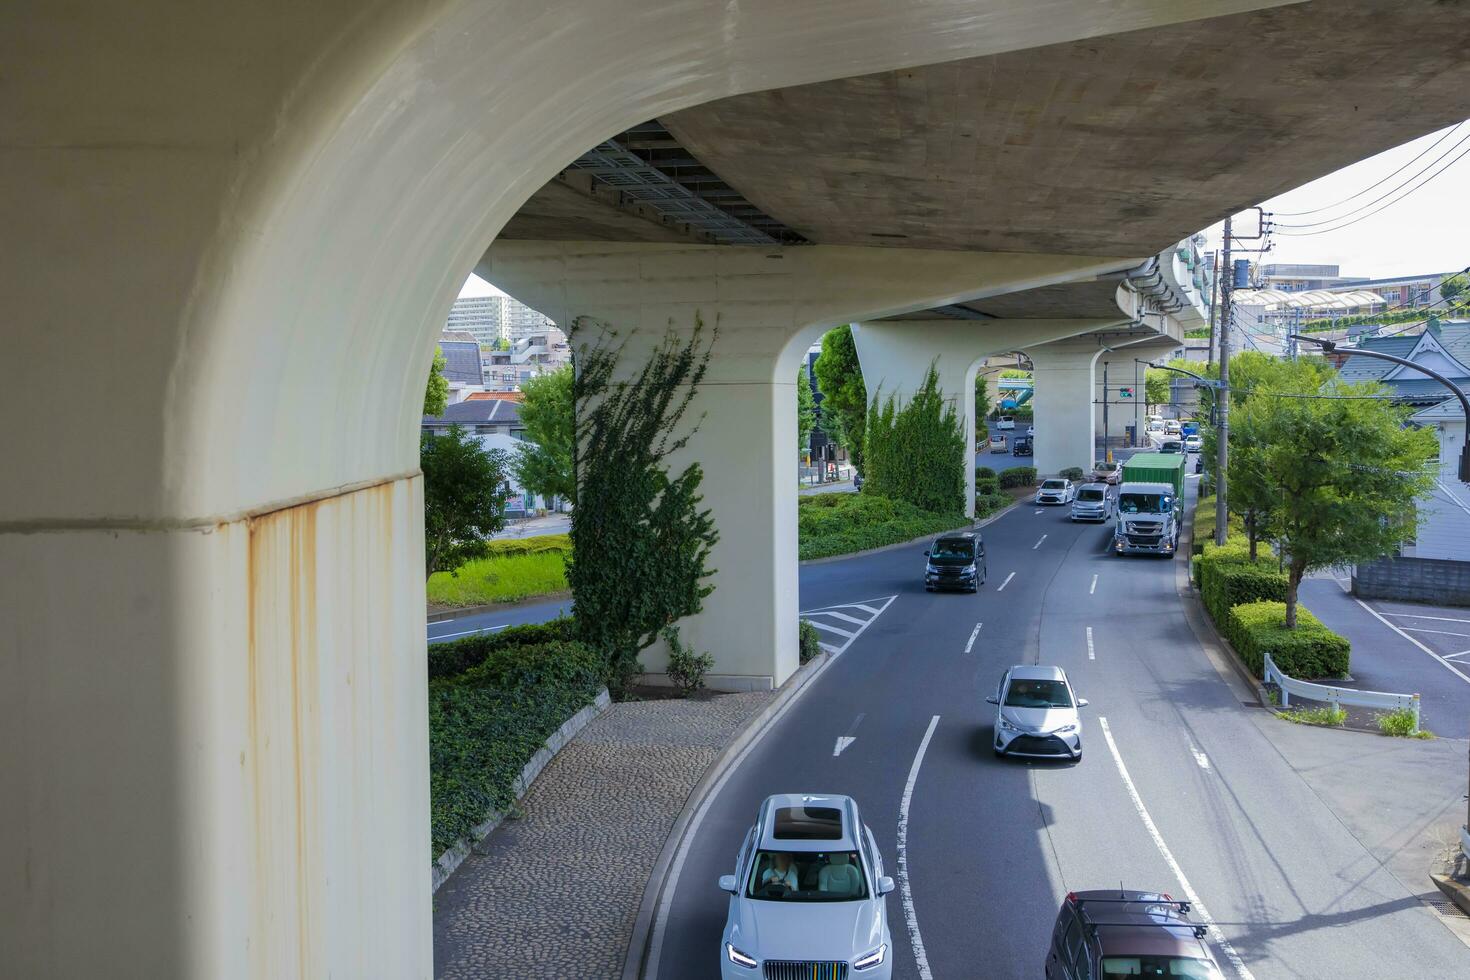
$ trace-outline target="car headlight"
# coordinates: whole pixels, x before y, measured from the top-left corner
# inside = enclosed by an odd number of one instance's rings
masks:
[[[1054,730],[1052,733],[1058,735],[1071,733],[1077,731],[1077,725],[1074,723],[1061,726]]]
[[[731,944],[727,942],[725,945],[726,954],[730,962],[743,967],[754,968],[758,966],[757,960],[736,948]]]
[[[887,948],[885,944],[857,959],[853,965],[855,970],[865,970],[881,964],[886,960]]]
[[[1019,729],[1002,716],[999,719],[999,724],[1002,730],[1011,731],[1018,731]]]
[[[939,569],[931,564],[926,564],[926,574],[938,574]]]

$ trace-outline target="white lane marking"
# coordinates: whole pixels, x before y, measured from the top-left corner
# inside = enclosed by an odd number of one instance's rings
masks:
[[[816,626],[847,637],[840,645],[835,647],[824,642],[819,645],[835,657],[846,651],[857,639],[889,606],[897,598],[896,594],[890,596],[864,601],[878,604],[873,616],[851,633],[824,624],[815,620],[809,620]],[[861,604],[854,603],[800,612],[799,616],[804,618],[825,613],[834,608],[853,608]]]
[[[1445,635],[1463,637],[1470,637],[1470,633],[1465,633],[1423,628],[1405,627],[1401,627],[1408,632],[1421,632],[1440,635]]]
[[[1161,855],[1171,869],[1201,921],[1209,928],[1213,941],[1223,952],[1242,980],[1254,980],[1254,976],[1215,923],[1185,875],[1147,810],[1122,758],[1112,734],[1106,717],[1099,716],[1099,723],[1118,770],[1137,812]]]
[[[983,624],[984,623],[977,623],[969,638],[964,651],[967,654],[971,652],[974,644]]]
[[[901,896],[901,902],[913,949],[913,953],[921,980],[934,980],[919,929],[909,877],[907,847],[909,812],[914,788],[926,750],[940,719],[940,715],[934,715],[914,757],[901,800],[897,833],[897,866]]]
[[[1382,616],[1374,609],[1362,600],[1355,598],[1354,600],[1364,609],[1386,626],[1433,658],[1465,682],[1470,685],[1470,678],[1447,660]]]
[[[832,610],[825,610],[820,614],[836,618],[839,620],[851,623],[855,625],[862,625],[865,620]]]
[[[859,609],[868,613],[871,615],[877,615],[882,610],[865,604],[858,603],[854,603],[844,608],[854,608]]]
[[[1207,771],[1211,768],[1207,755],[1195,745],[1192,740],[1186,736],[1190,751],[1196,762],[1201,768]]]
[[[1036,509],[1034,512],[1035,515],[1039,515],[1043,513],[1043,509]]]
[[[1086,627],[1086,636],[1088,655],[1089,660],[1095,660],[1094,636],[1092,626]]]
[[[1446,655],[1446,660],[1457,660],[1463,657],[1470,656],[1470,649],[1453,654]]]
[[[835,757],[839,756],[841,752],[855,741],[855,736],[840,736],[837,737],[833,755]]]
[[[700,826],[724,787],[746,759],[785,715],[815,684],[815,678],[809,681],[775,712],[761,731],[741,751],[715,782],[689,822],[670,868],[659,903],[652,935],[646,973],[647,980],[657,980],[663,942],[672,905],[681,873]],[[846,650],[877,617],[872,619],[839,649],[833,653],[834,657]],[[898,597],[894,595],[886,598],[879,610],[880,615]]]
[[[1000,586],[997,588],[997,592],[1002,591],[1015,575],[1015,572],[1010,572]]]
[[[895,596],[882,596],[854,602],[834,604],[800,611],[799,615],[805,616],[836,609],[842,609],[855,608],[862,609],[874,615],[882,612],[886,607],[886,603]],[[876,608],[868,604],[878,604]]]
[[[1094,574],[1092,578],[1089,590],[1089,594],[1094,594],[1097,586],[1098,580],[1098,574]]]
[[[808,618],[808,622],[811,622],[814,627],[834,633],[846,638],[850,638],[855,635],[853,632],[813,619]]]
[[[499,625],[466,631],[447,634],[432,635],[427,638],[433,640],[439,640],[485,632],[496,631],[508,628],[509,624]]]
[[[1034,550],[1038,549],[1042,543],[1046,540],[1048,536],[1047,534],[1043,534],[1036,544],[1032,546]]]
[[[1450,617],[1432,616],[1418,614],[1385,612],[1384,615],[1396,618],[1405,618],[1430,620],[1461,623],[1470,623],[1470,619],[1466,619]]]

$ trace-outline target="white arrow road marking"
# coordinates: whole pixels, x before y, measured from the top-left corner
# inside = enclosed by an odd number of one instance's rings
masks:
[[[1095,660],[1095,654],[1093,628],[1089,626],[1086,629],[1086,636],[1088,655],[1089,660]]]
[[[1032,546],[1034,550],[1038,549],[1042,543],[1046,540],[1048,536],[1047,534],[1043,534],[1036,544]]]
[[[1179,882],[1186,896],[1201,920],[1208,928],[1214,942],[1225,954],[1241,980],[1254,980],[1254,976],[1215,923],[1185,875],[1147,810],[1122,758],[1106,718],[1099,716],[1099,723],[1117,768],[1138,814],[1161,855]]]
[[[897,833],[897,867],[903,912],[910,936],[919,977],[923,980],[934,980],[919,929],[909,877],[907,847],[909,812],[914,788],[926,750],[940,719],[940,715],[934,715],[915,755],[901,800]]]
[[[1094,574],[1092,577],[1091,584],[1089,590],[1089,594],[1094,594],[1098,581],[1098,575]]]
[[[977,623],[969,638],[964,651],[967,654],[971,652],[974,644],[983,624],[984,623]]]
[[[837,737],[833,755],[835,757],[839,756],[841,752],[855,741],[855,736],[840,736]]]
[[[997,592],[1002,591],[1015,575],[1015,572],[1010,572],[1002,583],[997,589]]]

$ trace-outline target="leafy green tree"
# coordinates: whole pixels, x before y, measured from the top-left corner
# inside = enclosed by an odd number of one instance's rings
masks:
[[[424,400],[423,416],[441,417],[447,407],[449,389],[447,379],[442,375],[447,362],[442,352],[436,349],[427,384]]]
[[[1146,370],[1145,379],[1145,397],[1146,407],[1162,405],[1171,402],[1171,378],[1175,376],[1171,372],[1155,368],[1151,368]]]
[[[988,382],[983,373],[977,372],[975,380],[974,400],[975,404],[975,416],[977,420],[983,420],[990,410],[990,403],[988,391]]]
[[[710,510],[701,506],[702,468],[694,462],[672,475],[666,459],[686,446],[699,425],[685,426],[685,419],[705,375],[715,336],[705,343],[703,324],[698,319],[687,341],[670,329],[635,375],[614,382],[626,345],[612,342],[613,334],[604,328],[595,342],[578,345],[573,391],[576,409],[575,464],[579,484],[571,531],[573,549],[567,568],[580,638],[607,658],[608,684],[620,694],[638,671],[638,654],[678,619],[698,612],[712,589],[708,559],[718,536]],[[574,345],[588,325],[578,321],[571,332]]]
[[[575,425],[573,402],[573,368],[569,365],[522,382],[523,401],[520,406],[520,418],[525,428],[526,441],[518,445],[513,464],[517,479],[521,486],[534,494],[559,497],[576,503],[576,484],[573,467],[573,444]]]
[[[855,469],[866,477],[864,450],[868,396],[850,327],[845,325],[827,332],[822,338],[822,351],[814,365],[814,370],[823,400],[824,429],[846,449]]]
[[[421,438],[421,468],[424,479],[426,576],[442,570],[454,571],[471,559],[482,557],[488,552],[487,539],[505,525],[504,511],[510,489],[505,476],[509,465],[508,453],[498,450],[485,451],[479,442],[458,426],[451,426],[446,434],[432,436],[426,433]]]
[[[1461,273],[1443,280],[1440,288],[1441,296],[1453,306],[1460,305],[1454,301],[1461,299],[1470,289],[1470,273]]]
[[[951,400],[945,398],[938,386],[937,368],[932,364],[922,385],[901,409],[892,394],[881,404],[876,393],[868,413],[868,427],[865,450],[868,467],[863,492],[905,501],[930,512],[950,514],[964,511],[965,467],[973,464],[973,457],[965,445],[964,430]]]
[[[1395,552],[1402,541],[1412,537],[1417,523],[1415,501],[1429,492],[1433,482],[1423,467],[1438,449],[1432,431],[1404,428],[1408,410],[1389,403],[1386,389],[1379,384],[1333,385],[1327,390],[1301,391],[1291,378],[1260,382],[1231,419],[1231,447],[1234,454],[1238,431],[1251,472],[1244,480],[1246,492],[1271,499],[1271,508],[1260,530],[1275,541],[1288,569],[1286,627],[1295,628],[1299,584],[1307,573],[1332,566],[1369,561]],[[1230,497],[1239,492],[1232,479]]]
[[[797,412],[798,434],[797,448],[799,454],[810,445],[810,437],[817,421],[817,410],[805,367],[798,368],[797,383]]]

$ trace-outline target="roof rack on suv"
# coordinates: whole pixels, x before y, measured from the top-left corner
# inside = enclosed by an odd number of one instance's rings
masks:
[[[1072,892],[1068,896],[1092,934],[1096,936],[1098,927],[1111,925],[1136,927],[1146,924],[1130,919],[1109,920],[1096,918],[1084,907],[1089,904],[1163,906],[1176,911],[1182,916],[1187,916],[1191,909],[1191,902],[1174,900],[1166,893],[1162,893],[1159,898],[1128,897],[1112,898],[1083,898]],[[1160,926],[1177,925],[1189,927],[1197,939],[1204,939],[1208,933],[1208,926],[1201,923],[1182,921],[1154,923]]]

